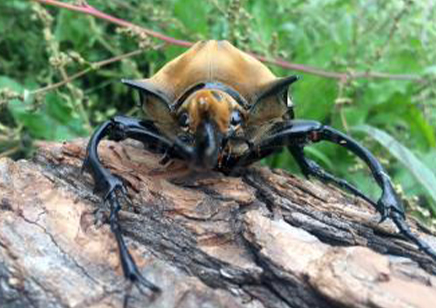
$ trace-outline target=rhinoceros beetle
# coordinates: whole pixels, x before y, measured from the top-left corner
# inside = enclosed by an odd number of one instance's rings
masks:
[[[403,235],[410,239],[423,251],[436,260],[436,254],[429,245],[414,235],[406,223],[403,206],[394,190],[391,180],[373,154],[350,137],[333,128],[314,121],[294,118],[292,102],[288,95],[288,87],[299,79],[295,76],[278,78],[264,65],[253,57],[241,51],[226,41],[203,41],[197,43],[184,53],[167,64],[149,79],[137,80],[121,80],[124,84],[139,90],[142,107],[148,119],[138,119],[122,116],[117,116],[102,124],[91,137],[88,145],[84,168],[90,172],[95,182],[96,189],[110,206],[110,225],[117,241],[123,271],[126,278],[158,293],[159,288],[143,277],[134,262],[123,239],[118,215],[123,199],[127,198],[125,185],[119,177],[110,173],[99,160],[97,148],[101,140],[106,137],[117,141],[131,138],[143,142],[147,148],[165,154],[166,159],[183,159],[195,170],[216,170],[227,174],[236,168],[243,168],[287,146],[305,176],[313,176],[323,181],[332,183],[355,194],[372,204],[381,215],[381,220],[391,218]],[[344,180],[336,177],[322,169],[317,163],[306,157],[303,150],[307,144],[328,140],[352,152],[366,163],[382,192],[381,197],[375,202]]]

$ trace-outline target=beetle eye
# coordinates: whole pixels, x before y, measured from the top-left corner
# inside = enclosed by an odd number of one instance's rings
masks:
[[[187,128],[189,125],[189,115],[185,112],[181,114],[178,120],[178,124],[183,128]]]
[[[230,124],[233,126],[237,126],[242,123],[242,115],[240,111],[238,110],[234,110],[231,115]]]

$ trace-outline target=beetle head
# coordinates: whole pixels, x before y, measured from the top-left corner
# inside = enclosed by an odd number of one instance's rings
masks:
[[[219,154],[229,135],[233,134],[240,129],[245,117],[245,110],[231,95],[220,89],[207,88],[197,90],[192,93],[182,102],[177,110],[177,115],[179,126],[188,134],[194,137],[194,147],[196,155],[194,163],[202,168],[210,169],[215,167]]]

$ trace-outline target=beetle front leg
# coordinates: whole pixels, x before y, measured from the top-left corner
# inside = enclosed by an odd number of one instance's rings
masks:
[[[306,171],[322,178],[327,179],[348,189],[360,196],[363,194],[351,185],[342,180],[338,179],[327,173],[316,169],[304,156],[304,154],[295,152],[296,147],[301,147],[301,151],[308,142],[328,141],[339,145],[352,152],[364,161],[370,169],[375,180],[382,190],[382,194],[377,202],[370,202],[378,210],[382,217],[381,221],[389,217],[394,221],[400,232],[412,241],[423,251],[436,260],[436,252],[426,243],[413,234],[406,222],[404,211],[402,204],[394,190],[392,183],[389,177],[382,166],[372,153],[350,137],[328,126],[325,126],[318,122],[305,120],[290,120],[274,131],[259,144],[257,146],[259,153],[276,148],[287,146],[293,149],[302,164],[307,164]],[[248,157],[253,155],[251,152]]]
[[[110,227],[115,236],[118,246],[119,254],[124,276],[131,281],[135,283],[139,283],[153,292],[160,292],[159,288],[150,282],[141,275],[127,247],[122,234],[118,213],[121,209],[121,205],[120,200],[129,201],[126,187],[122,179],[117,176],[110,173],[102,164],[98,156],[97,148],[102,139],[107,136],[118,141],[123,140],[129,137],[157,145],[167,146],[172,144],[160,136],[154,131],[143,126],[140,121],[132,118],[124,117],[115,117],[115,118],[102,124],[94,133],[88,142],[86,157],[82,169],[90,172],[95,182],[95,190],[102,195],[104,201],[110,205]]]

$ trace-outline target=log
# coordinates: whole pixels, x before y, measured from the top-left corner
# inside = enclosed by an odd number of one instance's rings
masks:
[[[248,168],[239,176],[230,177],[215,173],[193,177],[183,162],[176,161],[164,166],[159,163],[160,157],[146,151],[136,142],[103,142],[99,149],[104,165],[127,182],[132,205],[126,204],[120,216],[128,246],[143,275],[162,289],[162,294],[154,297],[144,293],[124,279],[119,261],[116,243],[106,222],[108,210],[100,198],[93,193],[93,182],[89,174],[80,174],[85,151],[86,139],[66,143],[41,143],[33,159],[14,161],[4,157],[0,161],[0,307],[122,307],[127,297],[129,307],[284,307],[319,308],[336,307],[433,307],[436,302],[436,263],[403,237],[389,220],[379,224],[379,216],[369,204],[332,186],[299,178],[285,171],[256,166]],[[413,230],[436,250],[436,237],[411,219],[407,219]]]

